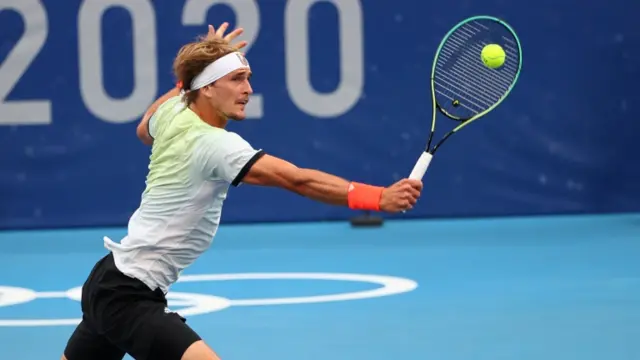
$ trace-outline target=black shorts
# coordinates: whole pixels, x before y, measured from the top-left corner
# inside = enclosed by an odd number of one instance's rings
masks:
[[[96,264],[82,288],[81,306],[83,315],[82,320],[71,336],[64,351],[65,357],[69,360],[121,360],[126,353],[137,360],[151,359],[156,360],[179,360],[190,345],[201,339],[187,324],[185,319],[176,313],[167,311],[167,299],[160,289],[152,291],[143,283],[120,272],[115,265],[111,252]]]

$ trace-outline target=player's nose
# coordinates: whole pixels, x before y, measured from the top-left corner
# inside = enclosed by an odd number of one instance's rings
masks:
[[[249,81],[247,80],[246,82],[245,93],[250,95],[253,94],[253,90],[251,85]]]

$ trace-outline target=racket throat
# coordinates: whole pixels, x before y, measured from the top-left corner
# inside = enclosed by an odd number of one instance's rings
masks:
[[[447,133],[433,148],[430,152],[432,155],[435,154],[438,149],[451,135],[455,133],[455,130]]]

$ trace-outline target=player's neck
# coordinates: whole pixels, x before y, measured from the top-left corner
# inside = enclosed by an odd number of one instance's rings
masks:
[[[195,112],[204,122],[214,127],[225,128],[228,122],[228,120],[224,115],[217,111],[211,106],[204,106],[200,104],[199,105],[197,101],[190,106],[191,110]]]

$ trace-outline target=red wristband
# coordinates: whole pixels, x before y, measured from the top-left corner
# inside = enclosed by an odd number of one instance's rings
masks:
[[[349,208],[356,210],[367,210],[380,211],[380,201],[383,189],[385,188],[381,187],[375,186],[354,182],[349,183],[348,196],[348,202]]]

